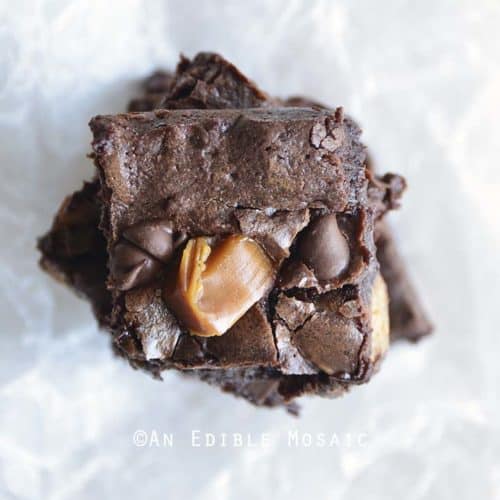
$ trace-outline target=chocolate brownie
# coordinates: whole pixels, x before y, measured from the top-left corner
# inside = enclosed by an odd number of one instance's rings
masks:
[[[399,253],[391,231],[387,223],[383,220],[376,225],[377,257],[379,261],[382,275],[387,284],[390,299],[389,306],[389,313],[391,326],[390,330],[391,340],[402,339],[402,338],[416,342],[422,337],[431,333],[432,326],[425,313],[423,307],[409,276],[405,263]]]
[[[104,185],[97,179],[70,198],[71,211],[80,215],[66,224],[66,255],[61,255],[57,234],[65,233],[64,205],[51,230],[40,242],[43,268],[59,275],[90,299],[101,323],[112,330],[116,349],[136,366],[143,367],[158,375],[165,368],[175,367],[261,405],[284,405],[293,410],[291,399],[305,392],[339,395],[352,384],[367,380],[387,347],[386,287],[378,272],[373,243],[374,229],[387,209],[394,207],[405,185],[397,175],[377,179],[366,166],[357,126],[339,111],[333,113],[311,102],[307,109],[270,109],[239,112],[162,112],[94,119],[96,158]],[[174,284],[190,241],[215,256],[225,255],[223,249],[252,247],[252,252],[237,250],[237,257],[263,252],[272,272],[260,289],[262,296],[249,295],[248,307],[218,336],[193,335],[192,309],[185,315],[186,296],[177,306],[166,291],[165,280]],[[159,106],[178,109],[219,109],[305,105],[298,98],[284,102],[270,99],[220,55],[201,54],[192,61],[183,58],[175,75],[157,73],[145,84],[146,97],[131,102],[130,109],[143,111]],[[78,241],[76,227],[93,228],[97,237],[91,245]],[[411,298],[400,286],[398,307],[390,309],[393,316]],[[164,175],[162,164],[178,170],[175,183]],[[305,184],[288,172],[291,166],[313,182]],[[386,246],[378,246],[377,255],[389,270],[393,262],[383,257]],[[109,284],[112,294],[105,285],[107,251],[111,254]],[[85,273],[82,255],[95,264],[95,273]],[[254,169],[265,182],[261,187],[252,180]],[[96,228],[97,214],[103,212],[102,232]],[[406,315],[400,315],[399,332],[404,333]],[[397,280],[405,273],[386,273],[381,275]],[[87,200],[93,206],[92,217],[86,213]],[[424,324],[412,319],[412,326],[421,330]],[[106,162],[115,152],[119,161]],[[200,167],[198,172],[188,166],[194,162]],[[107,238],[108,250],[104,248],[103,233]],[[236,266],[239,259],[225,260]],[[333,241],[334,253],[327,251]],[[211,168],[223,158],[213,173]]]
[[[99,181],[95,180],[91,182],[85,182],[82,189],[65,198],[60,207],[55,217],[50,231],[38,241],[38,247],[42,255],[40,261],[41,267],[57,280],[66,284],[70,287],[79,295],[89,300],[97,320],[101,326],[106,326],[111,310],[111,296],[105,284],[107,275],[107,256],[105,239],[98,226],[100,218],[101,207],[97,194],[100,189]]]
[[[143,95],[131,100],[128,106],[128,112],[136,112],[149,111],[159,107],[174,80],[174,76],[172,73],[160,70],[157,70],[144,81],[142,86],[143,90]]]

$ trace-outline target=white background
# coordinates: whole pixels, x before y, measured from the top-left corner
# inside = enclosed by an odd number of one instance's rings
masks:
[[[0,7],[0,499],[219,499],[477,499],[500,499],[499,365],[500,247],[499,215],[500,195],[500,2],[494,0],[406,1],[131,1],[2,1]],[[191,56],[202,49],[220,51],[273,95],[306,94],[333,105],[341,105],[363,125],[365,139],[382,170],[404,173],[410,185],[402,210],[393,218],[405,256],[436,325],[435,335],[416,346],[401,343],[392,349],[380,373],[371,382],[339,400],[305,399],[300,420],[282,412],[261,409],[170,373],[161,384],[112,357],[106,335],[98,331],[88,306],[38,270],[34,238],[46,230],[61,199],[92,174],[87,123],[92,114],[122,111],[141,79],[157,66],[173,67],[180,50]],[[192,448],[189,434],[196,428],[206,432],[250,432],[255,439],[268,432],[274,437],[271,446]],[[286,434],[292,430],[337,437],[341,443],[331,448],[287,448]],[[136,429],[174,434],[174,448],[134,446],[133,435]],[[362,446],[345,444],[347,432],[363,437]]]

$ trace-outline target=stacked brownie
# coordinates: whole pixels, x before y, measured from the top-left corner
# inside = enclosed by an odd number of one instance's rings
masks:
[[[406,184],[397,174],[376,175],[368,162],[358,126],[338,108],[331,109],[300,97],[283,101],[269,97],[219,55],[203,53],[190,60],[182,58],[174,75],[157,72],[145,82],[145,95],[132,101],[127,114],[94,117],[90,124],[94,136],[92,153],[98,176],[64,201],[48,234],[40,239],[41,266],[91,301],[98,322],[111,333],[116,352],[157,376],[171,367],[206,381],[263,406],[283,405],[295,412],[294,398],[308,392],[336,397],[354,385],[366,382],[379,365],[389,345],[390,336],[415,340],[431,331],[416,297],[383,216],[397,205]]]

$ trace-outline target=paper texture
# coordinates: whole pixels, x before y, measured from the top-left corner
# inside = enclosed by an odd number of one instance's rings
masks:
[[[498,385],[500,379],[498,315],[500,299],[500,177],[499,154],[500,122],[500,3],[493,1],[262,1],[36,1],[0,2],[0,499],[234,499],[500,499],[500,447]],[[107,336],[97,330],[88,305],[38,270],[35,238],[47,230],[62,198],[91,176],[88,121],[94,114],[122,111],[143,77],[157,67],[173,67],[181,50],[191,57],[199,50],[220,51],[273,95],[305,94],[332,105],[341,105],[359,121],[380,170],[402,173],[410,183],[402,211],[392,217],[405,256],[437,328],[434,336],[417,345],[399,344],[392,349],[380,373],[371,382],[339,400],[305,399],[300,420],[279,411],[260,409],[169,372],[162,383],[132,369],[111,354]],[[244,443],[221,446],[221,433],[243,433]],[[205,444],[206,432],[217,436],[213,447]],[[332,447],[321,447],[317,441],[322,433]]]

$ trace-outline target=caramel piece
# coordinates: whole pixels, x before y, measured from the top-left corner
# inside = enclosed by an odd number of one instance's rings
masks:
[[[372,325],[371,350],[371,360],[375,361],[382,357],[386,352],[389,346],[389,334],[390,330],[389,317],[389,303],[387,287],[380,273],[378,273],[373,283],[371,301],[371,321]]]
[[[256,241],[241,235],[232,235],[222,240],[212,248],[206,238],[200,237],[190,240],[183,252],[176,278],[166,286],[164,297],[167,303],[182,324],[188,328],[192,334],[206,337],[222,335],[264,295],[274,281],[274,271],[271,261]]]

